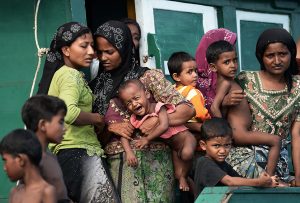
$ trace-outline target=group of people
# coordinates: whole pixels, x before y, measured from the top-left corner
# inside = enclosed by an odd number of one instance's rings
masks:
[[[209,31],[203,36],[197,49],[195,58],[183,51],[173,53],[169,58],[168,67],[174,84],[167,80],[161,70],[140,66],[137,51],[141,32],[139,26],[131,20],[122,21],[109,21],[101,24],[93,35],[89,28],[77,22],[69,22],[59,27],[51,43],[37,95],[27,100],[22,109],[22,118],[28,130],[15,130],[3,138],[0,144],[0,152],[4,161],[4,168],[11,180],[19,180],[18,184],[11,192],[10,199],[14,202],[25,196],[31,202],[78,202],[174,202],[175,180],[178,179],[178,190],[192,193],[195,199],[206,186],[226,185],[275,187],[282,186],[300,186],[300,80],[296,60],[296,45],[290,34],[284,29],[269,29],[263,32],[258,39],[255,54],[262,68],[259,72],[250,71],[240,72],[236,78],[238,67],[235,48],[236,34],[224,28]],[[90,67],[96,54],[99,61],[96,73],[91,81],[86,81],[81,69]],[[291,175],[289,168],[290,157],[292,157],[295,174]],[[292,155],[288,154],[287,146],[292,143]],[[38,194],[32,199],[34,193]]]

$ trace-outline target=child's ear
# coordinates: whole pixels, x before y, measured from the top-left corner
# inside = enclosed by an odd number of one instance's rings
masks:
[[[206,151],[206,142],[202,140],[200,140],[199,143],[200,144],[200,148],[204,151]]]
[[[180,78],[177,76],[180,76],[176,73],[173,73],[171,77],[172,77],[174,81],[179,82],[180,82]]]
[[[38,127],[38,129],[36,130],[44,131],[42,132],[46,131],[46,120],[43,119],[39,120]]]
[[[209,67],[211,71],[216,72],[217,72],[216,65],[213,63],[209,63]]]
[[[22,167],[25,165],[26,159],[27,158],[25,154],[19,154],[16,156],[16,160],[18,164]]]
[[[62,52],[65,56],[69,56],[70,55],[69,48],[68,46],[65,46],[61,48]]]

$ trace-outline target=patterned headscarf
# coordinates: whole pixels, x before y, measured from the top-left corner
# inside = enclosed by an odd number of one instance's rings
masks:
[[[95,99],[93,107],[93,112],[97,112],[102,115],[106,113],[109,103],[110,99],[117,95],[118,88],[123,82],[129,79],[137,79],[148,69],[140,67],[136,64],[135,51],[130,30],[125,24],[119,21],[108,21],[100,26],[94,34],[94,38],[102,37],[106,39],[110,44],[116,48],[119,53],[121,57],[121,63],[119,67],[113,70],[106,72],[100,61],[98,74],[95,79],[90,82],[90,86],[95,96]]]
[[[201,91],[204,96],[206,100],[206,106],[209,110],[212,103],[216,93],[216,89],[217,75],[216,73],[211,71],[207,62],[206,57],[206,51],[209,46],[214,42],[221,40],[223,40],[227,41],[233,45],[235,44],[236,40],[236,34],[228,30],[223,28],[218,28],[220,29],[214,29],[209,31],[204,34],[197,48],[195,56],[199,78],[197,84],[197,88]]]
[[[58,28],[54,36],[50,46],[50,50],[47,54],[42,77],[40,82],[39,84],[39,88],[37,94],[47,94],[52,78],[54,74],[58,69],[64,65],[64,61],[62,53],[61,48],[65,46],[70,46],[76,39],[84,34],[89,33],[91,32],[89,28],[77,22],[71,22],[64,24]]]
[[[262,32],[258,39],[256,46],[256,56],[261,66],[262,71],[263,70],[265,69],[263,61],[263,55],[267,47],[270,43],[273,43],[280,42],[286,45],[289,50],[291,54],[291,58],[290,65],[288,69],[285,73],[285,77],[289,91],[291,89],[292,81],[292,75],[294,75],[298,73],[297,63],[296,58],[297,50],[295,41],[289,33],[289,32],[282,28],[272,28],[266,30]]]

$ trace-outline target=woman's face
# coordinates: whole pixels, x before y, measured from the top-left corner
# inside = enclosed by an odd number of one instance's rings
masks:
[[[92,61],[94,53],[93,45],[94,45],[93,39],[91,33],[87,33],[79,37],[69,46],[63,47],[62,50],[65,56],[66,56],[66,60],[65,61],[66,65],[77,69],[81,67],[89,67]]]
[[[106,71],[114,70],[120,66],[122,59],[117,49],[109,42],[104,38],[102,37],[97,37],[96,40],[97,46],[96,47],[97,56],[102,65]]]
[[[137,25],[131,24],[127,24],[127,25],[131,32],[132,38],[135,48],[136,49],[138,49],[139,48],[139,44],[141,36],[141,34],[136,26]]]
[[[265,69],[267,72],[273,75],[283,75],[285,71],[289,68],[291,59],[291,54],[289,50],[286,45],[280,42],[275,42],[277,43],[270,43],[267,47],[263,55],[263,61]]]

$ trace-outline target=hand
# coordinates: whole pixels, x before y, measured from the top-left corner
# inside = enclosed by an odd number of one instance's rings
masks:
[[[147,137],[144,137],[140,138],[141,139],[135,141],[135,146],[140,149],[142,149],[145,145],[149,144],[149,139],[148,141]]]
[[[222,104],[222,106],[234,106],[240,104],[240,103],[246,96],[246,95],[243,90],[234,90],[230,92],[224,97]]]
[[[98,113],[93,113],[95,120],[95,121],[94,125],[96,134],[101,134],[103,132],[105,124],[104,121],[104,116],[103,116]]]
[[[258,179],[259,179],[259,186],[266,187],[274,187],[276,186],[275,179],[272,179],[266,172],[262,172],[264,173],[261,173]],[[274,180],[274,185],[273,183]],[[278,186],[278,181],[277,184]]]
[[[270,187],[280,187],[280,183],[279,185],[280,181],[277,175],[273,175],[275,176],[271,176],[272,182],[272,186]]]
[[[139,128],[144,135],[147,136],[159,125],[159,122],[158,117],[148,117]]]
[[[119,136],[121,136],[129,140],[132,140],[131,136],[132,136],[134,129],[134,127],[128,122],[125,122],[121,123],[113,123],[108,125],[108,131],[113,133]]]
[[[138,165],[138,161],[134,153],[132,152],[134,151],[130,151],[126,152],[126,159],[128,166],[134,167]]]

